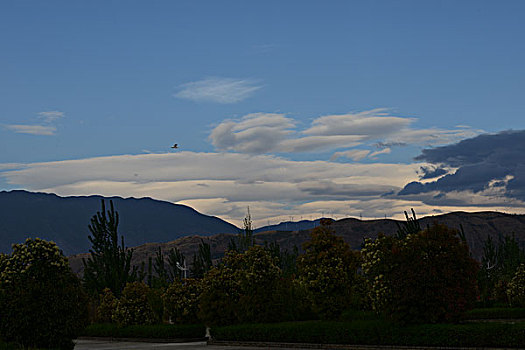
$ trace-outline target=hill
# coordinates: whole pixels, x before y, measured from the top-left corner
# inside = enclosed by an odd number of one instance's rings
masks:
[[[28,237],[38,237],[56,242],[66,255],[82,253],[87,252],[90,248],[88,225],[92,216],[101,209],[101,200],[105,199],[107,208],[111,199],[120,217],[119,233],[125,235],[125,242],[127,246],[136,246],[150,242],[168,242],[184,236],[198,234],[204,236],[222,233],[233,233],[238,231],[237,227],[216,217],[204,215],[187,206],[146,198],[137,199],[131,198],[92,196],[62,197],[53,194],[37,193],[18,191],[0,191],[0,252],[6,253],[10,252],[12,243],[21,243]]]
[[[474,213],[455,212],[447,214],[420,218],[420,224],[422,228],[437,222],[458,229],[463,226],[466,238],[474,258],[480,261],[482,254],[482,249],[484,242],[489,235],[497,242],[500,236],[514,234],[518,241],[525,247],[525,215],[517,215],[492,212],[480,212]],[[210,244],[213,258],[220,258],[227,249],[229,240],[235,235],[232,234],[220,234],[207,237],[191,236],[184,237],[168,243],[150,243],[135,247],[133,261],[137,266],[143,261],[147,263],[148,256],[154,256],[159,246],[165,252],[172,248],[176,247],[180,249],[190,261],[193,254],[197,252],[198,246],[201,239]],[[389,235],[397,233],[396,220],[385,219],[371,220],[362,220],[351,218],[347,218],[331,222],[330,226],[336,234],[342,237],[354,249],[360,249],[364,237],[376,238],[379,232]],[[302,244],[309,239],[310,229],[291,231],[282,231],[274,230],[258,233],[254,235],[257,244],[264,244],[264,242],[276,242],[283,248],[291,250],[295,246],[301,248]],[[82,271],[82,265],[81,258],[87,256],[85,254],[70,257],[70,263],[74,271],[78,273]],[[400,225],[403,221],[397,221]]]

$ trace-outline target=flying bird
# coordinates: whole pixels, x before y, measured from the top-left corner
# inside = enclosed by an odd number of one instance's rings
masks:
[[[178,148],[178,144],[173,144],[175,145],[171,146],[171,148],[176,149]]]

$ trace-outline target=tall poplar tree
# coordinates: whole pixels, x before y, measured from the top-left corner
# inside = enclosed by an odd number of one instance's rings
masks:
[[[90,250],[90,255],[87,259],[83,259],[84,269],[83,281],[86,288],[89,292],[100,294],[104,288],[109,288],[116,296],[120,295],[126,283],[135,281],[137,278],[137,267],[131,267],[131,261],[133,250],[125,247],[123,235],[120,238],[120,246],[118,233],[119,215],[114,209],[113,203],[110,199],[110,209],[106,211],[104,200],[101,200],[102,210],[97,212],[91,219],[89,226],[91,234],[88,238],[93,246]]]

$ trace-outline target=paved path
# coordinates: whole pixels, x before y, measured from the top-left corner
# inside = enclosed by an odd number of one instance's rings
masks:
[[[176,343],[160,343],[138,342],[126,342],[102,340],[75,340],[75,346],[74,350],[102,350],[127,349],[170,350],[260,350],[265,348],[257,347],[231,346],[206,345],[206,342]],[[293,350],[301,350],[297,348]],[[279,349],[284,350],[284,348]]]

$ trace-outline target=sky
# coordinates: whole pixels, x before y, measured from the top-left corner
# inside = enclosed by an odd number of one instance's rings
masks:
[[[4,1],[0,2],[0,190],[22,189],[65,196],[94,194],[128,197],[149,197],[190,206],[205,214],[214,215],[240,226],[249,206],[255,226],[322,217],[400,218],[411,207],[421,216],[457,211],[493,210],[525,214],[525,26],[523,1],[86,1]]]

